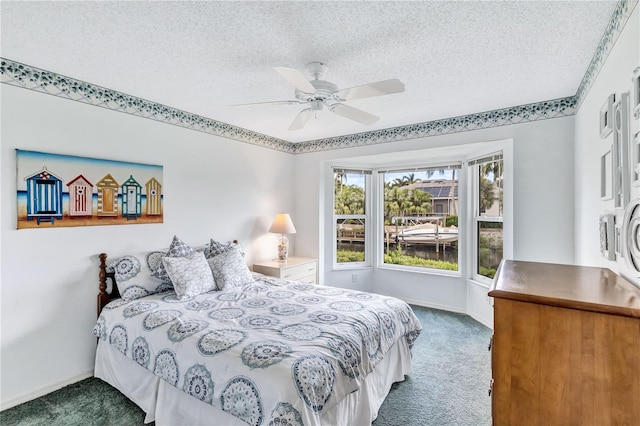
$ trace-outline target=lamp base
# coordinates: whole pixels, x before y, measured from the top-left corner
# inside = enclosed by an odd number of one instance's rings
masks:
[[[282,234],[279,239],[278,244],[278,260],[282,262],[286,262],[288,257],[289,245],[289,241],[287,237],[283,234]]]

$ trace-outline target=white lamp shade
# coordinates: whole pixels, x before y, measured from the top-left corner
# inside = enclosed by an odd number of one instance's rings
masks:
[[[293,234],[297,232],[292,221],[288,213],[278,213],[274,219],[273,223],[269,229],[269,232],[273,233],[288,234]]]

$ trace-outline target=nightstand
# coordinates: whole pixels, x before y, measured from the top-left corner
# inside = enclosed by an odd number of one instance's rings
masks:
[[[253,265],[253,271],[266,275],[280,278],[288,280],[296,281],[313,284],[317,284],[317,259],[297,257],[289,257],[286,262],[276,261],[269,261],[257,263]]]

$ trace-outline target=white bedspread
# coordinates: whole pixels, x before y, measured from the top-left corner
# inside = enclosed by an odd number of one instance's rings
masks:
[[[198,408],[203,403],[252,425],[269,424],[334,424],[329,417],[343,415],[335,408],[376,390],[368,388],[360,392],[370,374],[393,346],[399,367],[384,377],[382,400],[388,391],[389,379],[400,380],[410,367],[408,351],[422,327],[407,304],[397,299],[363,292],[290,282],[256,275],[258,280],[241,288],[203,294],[185,302],[178,302],[173,292],[152,295],[126,303],[120,300],[113,301],[104,309],[95,326],[94,333],[121,353],[159,378],[156,385],[147,383],[145,392],[135,392],[135,384],[129,397],[154,418],[159,410],[157,399],[177,391],[188,394]],[[95,376],[118,377],[112,365],[97,367]],[[377,410],[381,400],[378,394],[373,408]],[[393,367],[386,358],[385,367]]]

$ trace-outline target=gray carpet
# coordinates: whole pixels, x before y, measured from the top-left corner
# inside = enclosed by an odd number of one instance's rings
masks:
[[[482,426],[491,424],[490,399],[487,393],[491,374],[490,367],[490,355],[486,348],[492,331],[467,316],[415,306],[414,311],[422,323],[423,330],[413,349],[413,362],[414,372],[402,382],[394,384],[373,425],[377,426],[438,425]],[[0,426],[18,425],[22,426],[41,425],[55,426],[80,425],[121,425],[134,426],[143,424],[144,413],[134,404],[112,387],[98,379],[90,378],[16,407],[0,412]]]

